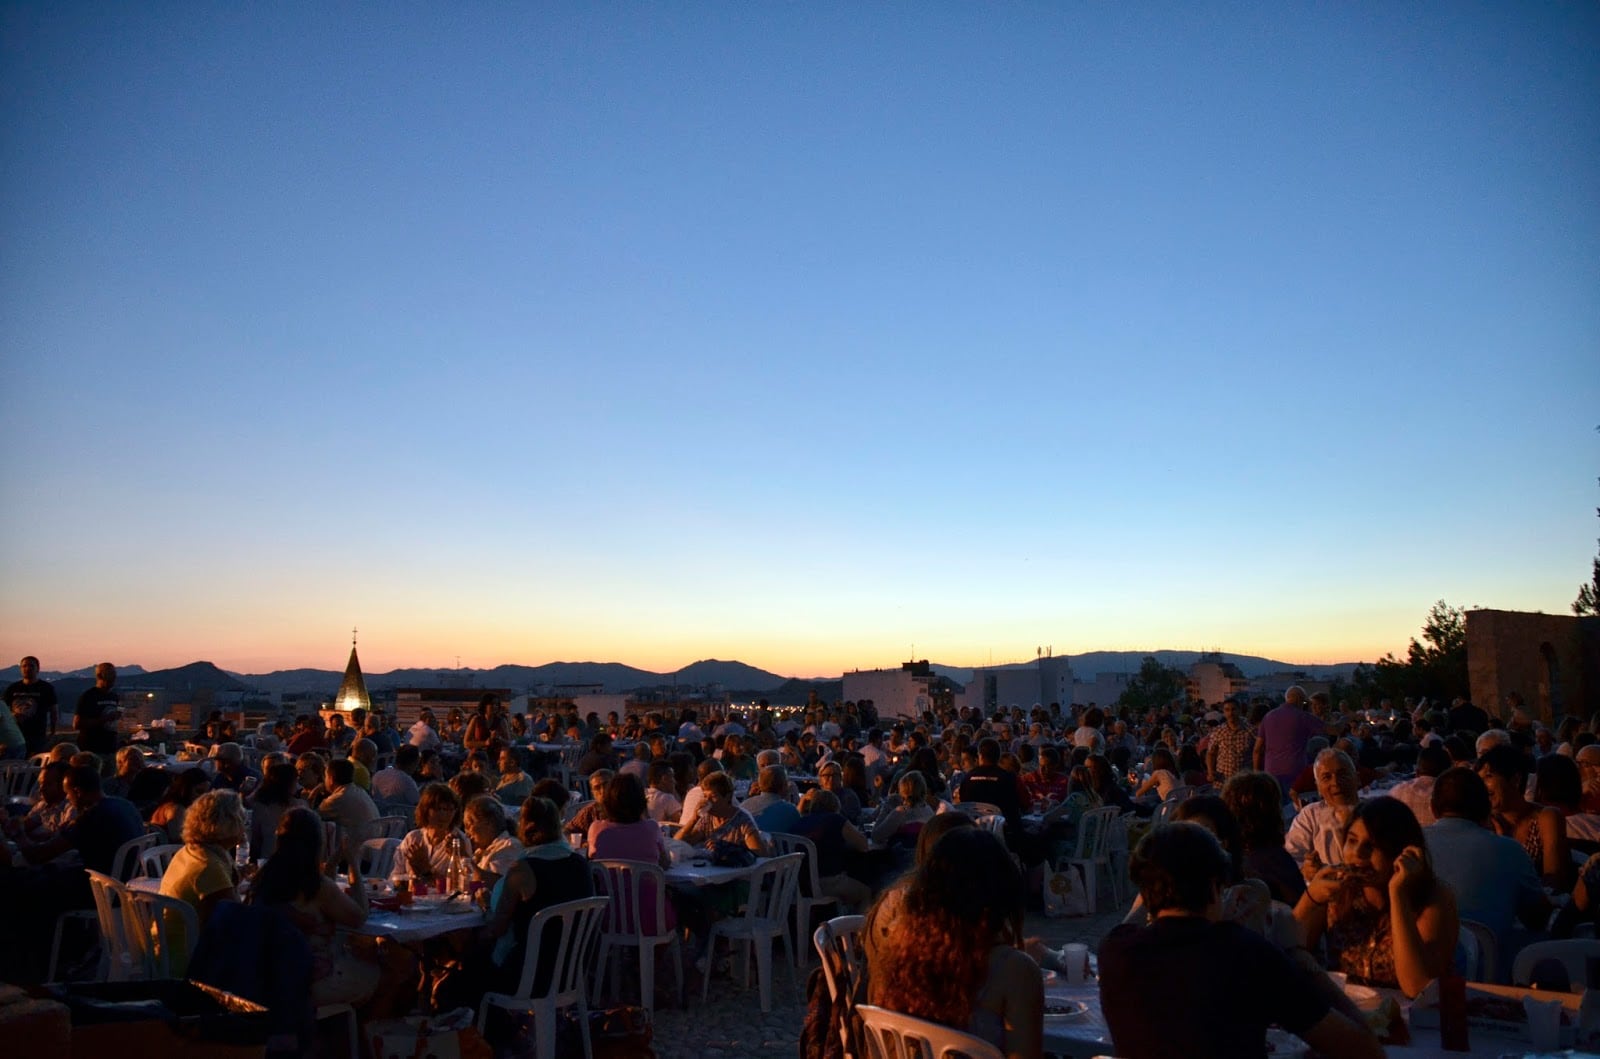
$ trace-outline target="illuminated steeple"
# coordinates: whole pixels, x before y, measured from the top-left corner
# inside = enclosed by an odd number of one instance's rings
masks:
[[[348,712],[357,708],[370,711],[371,704],[359,663],[356,648],[356,630],[352,628],[352,648],[342,682],[334,702],[335,708],[341,711]]]

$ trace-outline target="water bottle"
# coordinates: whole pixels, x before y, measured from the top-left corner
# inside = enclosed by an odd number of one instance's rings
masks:
[[[450,855],[447,879],[448,892],[453,894],[465,890],[465,858],[460,835],[455,835],[451,837],[450,850]]]
[[[236,866],[242,869],[251,864],[251,848],[248,834],[242,836],[236,848]]]

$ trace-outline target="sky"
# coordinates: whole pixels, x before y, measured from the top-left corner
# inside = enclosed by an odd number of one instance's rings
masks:
[[[1103,649],[1215,648],[1313,664],[1401,654],[1434,603],[1567,613],[1600,533],[1600,9],[1592,4],[765,3],[0,5],[0,360],[7,391],[0,480],[0,659],[35,653],[49,671],[109,660],[154,669],[204,658],[238,672],[341,667],[356,626],[365,668],[614,660],[667,673],[700,658],[738,659],[787,676],[827,675],[920,657],[960,666]]]

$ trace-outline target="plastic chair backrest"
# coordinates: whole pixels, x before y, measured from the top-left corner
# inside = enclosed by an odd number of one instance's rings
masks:
[[[1531,943],[1517,952],[1512,971],[1512,985],[1529,986],[1539,963],[1549,960],[1557,961],[1565,968],[1571,991],[1576,991],[1589,987],[1589,968],[1592,961],[1600,961],[1600,940],[1575,938]]]
[[[159,836],[151,833],[145,833],[123,844],[114,855],[111,874],[121,882],[142,873],[141,854],[157,844]]]
[[[1079,818],[1076,851],[1073,859],[1084,860],[1092,860],[1102,857],[1105,853],[1110,828],[1116,823],[1116,819],[1120,814],[1120,810],[1114,806],[1106,806],[1084,812]]]
[[[639,861],[616,859],[603,859],[590,862],[590,870],[597,894],[606,894],[610,901],[603,928],[609,934],[634,937],[643,935],[642,927],[645,920],[653,922],[659,932],[651,937],[669,937],[671,932],[666,929],[666,875],[657,865]]]
[[[375,838],[386,838],[403,839],[411,828],[411,822],[404,815],[385,815],[377,818],[369,826],[369,835]]]
[[[163,877],[174,855],[184,847],[180,844],[154,844],[139,853],[139,862],[142,874],[147,877],[159,879]]]
[[[973,816],[1003,815],[1003,811],[999,806],[985,802],[956,802],[953,807],[957,811]]]
[[[870,1005],[862,1004],[855,1009],[863,1021],[867,1055],[872,1059],[944,1059],[949,1056],[959,1055],[977,1059],[1004,1059],[1003,1054],[994,1046],[979,1038],[944,1025]]]
[[[842,994],[850,997],[865,971],[865,954],[863,936],[865,928],[865,915],[847,915],[833,918],[819,925],[813,935],[814,944],[818,952],[831,998],[837,1002]]]
[[[569,1000],[576,1000],[585,988],[585,972],[589,951],[602,924],[609,899],[605,897],[594,897],[552,905],[535,913],[529,924],[526,951],[515,996],[520,998],[553,1000],[559,1007]],[[546,923],[557,921],[561,924],[555,942],[554,968],[547,993],[540,999],[531,996],[540,959],[540,950]]]
[[[772,843],[779,854],[799,853],[802,857],[801,876],[803,880],[799,888],[800,892],[813,897],[821,897],[821,888],[817,865],[817,851],[813,842],[801,835],[775,832],[771,836]]]
[[[1458,947],[1465,953],[1469,966],[1465,969],[1468,980],[1492,982],[1498,973],[1498,941],[1490,927],[1480,922],[1462,918],[1459,922]]]
[[[400,840],[395,838],[373,838],[363,842],[358,855],[358,872],[364,878],[386,879],[391,874]]]
[[[792,907],[803,857],[799,852],[775,857],[759,864],[749,877],[749,892],[745,909],[747,922],[772,921],[781,924],[785,923]]]
[[[7,762],[0,766],[0,794],[7,798],[31,798],[37,789],[41,769],[37,766],[24,762]]]
[[[186,966],[200,935],[198,914],[194,906],[186,901],[147,891],[129,890],[127,898],[130,911],[131,947],[149,976],[157,979],[173,977],[175,948],[169,928],[173,916],[183,922],[183,966]]]
[[[563,824],[567,824],[587,805],[591,804],[592,800],[569,799],[562,811],[561,818]]]
[[[104,952],[103,957],[108,963],[110,980],[121,981],[138,976],[141,970],[140,955],[131,945],[128,903],[128,889],[124,883],[100,872],[85,869],[92,890]]]

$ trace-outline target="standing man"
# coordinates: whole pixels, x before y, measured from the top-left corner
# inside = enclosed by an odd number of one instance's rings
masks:
[[[1286,691],[1284,703],[1268,712],[1261,722],[1253,752],[1253,768],[1273,774],[1286,798],[1293,782],[1307,766],[1307,743],[1313,736],[1325,734],[1325,726],[1306,709],[1307,697],[1302,687],[1292,686]]]
[[[1207,752],[1207,771],[1212,783],[1220,787],[1234,774],[1247,768],[1251,758],[1251,751],[1254,738],[1250,728],[1241,721],[1237,700],[1229,698],[1222,703],[1223,724],[1211,732]]]
[[[96,753],[105,763],[113,760],[117,747],[116,723],[120,717],[120,698],[113,688],[117,672],[111,663],[101,662],[95,668],[95,685],[84,691],[77,702],[74,723],[80,749]]]
[[[57,730],[58,716],[57,698],[53,686],[48,682],[38,679],[40,665],[37,658],[31,655],[22,658],[19,664],[21,679],[10,684],[4,692],[4,699],[26,742],[26,752],[29,756],[42,752],[47,736],[54,736]]]

